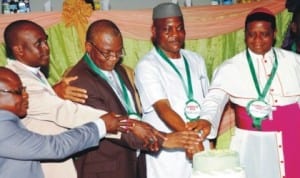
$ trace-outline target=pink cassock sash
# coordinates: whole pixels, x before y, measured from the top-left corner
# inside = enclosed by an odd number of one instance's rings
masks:
[[[283,148],[285,164],[285,178],[300,178],[300,118],[300,111],[298,103],[285,106],[277,106],[273,113],[273,117],[262,121],[262,131],[282,131],[282,136]],[[252,127],[252,119],[249,117],[245,108],[235,105],[236,121],[236,126],[241,129],[252,130],[258,131]]]

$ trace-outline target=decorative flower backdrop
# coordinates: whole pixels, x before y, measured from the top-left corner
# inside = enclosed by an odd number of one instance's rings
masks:
[[[84,47],[85,35],[88,25],[88,20],[89,18],[92,14],[93,10],[91,5],[87,3],[83,0],[65,0],[63,3],[63,5],[62,18],[65,23],[67,27],[70,26],[74,26],[76,29],[78,33],[79,38],[82,45],[82,47]]]

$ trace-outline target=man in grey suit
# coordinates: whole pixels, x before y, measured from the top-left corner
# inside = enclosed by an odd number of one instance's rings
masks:
[[[113,118],[112,114],[105,114],[99,119],[91,122],[79,127],[69,130],[57,135],[52,135],[44,136],[27,130],[20,120],[20,118],[26,117],[28,105],[28,95],[18,75],[9,69],[0,66],[0,149],[0,178],[43,178],[44,176],[39,160],[62,159],[74,153],[90,147],[97,146],[100,139],[106,135],[106,132],[114,133],[118,131],[126,131],[132,127],[132,123],[124,117]]]

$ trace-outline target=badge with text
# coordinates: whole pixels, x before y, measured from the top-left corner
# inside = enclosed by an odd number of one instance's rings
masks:
[[[272,108],[269,104],[262,100],[254,100],[250,101],[247,105],[247,111],[248,113],[251,117],[262,118],[262,119],[268,116],[271,111],[272,113]]]
[[[187,119],[192,120],[198,119],[200,115],[200,111],[201,109],[200,105],[197,101],[193,100],[190,100],[186,102],[186,105],[184,109],[184,113]]]

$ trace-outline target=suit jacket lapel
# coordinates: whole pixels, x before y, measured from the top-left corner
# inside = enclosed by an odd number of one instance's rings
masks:
[[[41,81],[37,76],[20,64],[20,62],[16,61],[10,61],[10,65],[14,68],[16,72],[20,77],[22,81],[25,80],[31,80],[37,81],[33,84],[36,85],[43,86],[49,93],[57,95],[53,89],[50,84],[49,84],[47,80],[41,72],[40,73],[42,77],[45,81],[45,83],[41,82]]]

